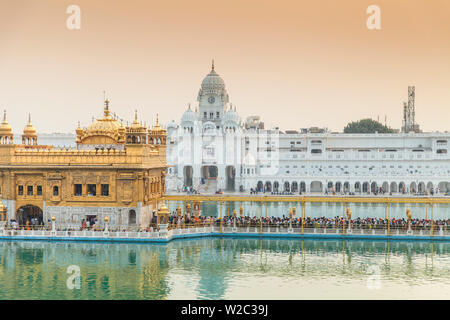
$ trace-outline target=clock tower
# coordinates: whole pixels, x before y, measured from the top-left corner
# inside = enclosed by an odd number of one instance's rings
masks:
[[[214,68],[214,62],[213,60],[211,71],[203,80],[198,95],[197,100],[199,103],[199,118],[204,122],[211,122],[215,123],[216,127],[220,127],[223,115],[224,115],[229,99],[228,94],[225,88],[225,84],[223,80],[216,72]]]

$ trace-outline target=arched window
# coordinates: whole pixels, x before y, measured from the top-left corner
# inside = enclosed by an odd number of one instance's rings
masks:
[[[54,196],[58,196],[59,194],[59,187],[58,186],[54,186],[53,189],[53,194]]]

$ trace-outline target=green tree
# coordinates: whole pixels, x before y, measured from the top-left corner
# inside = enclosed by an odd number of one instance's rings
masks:
[[[380,122],[370,119],[364,119],[357,121],[348,123],[346,127],[344,129],[344,133],[376,133],[374,132],[383,133],[395,133],[395,130],[380,123]]]

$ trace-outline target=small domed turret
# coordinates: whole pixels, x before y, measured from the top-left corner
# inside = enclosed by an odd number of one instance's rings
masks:
[[[0,126],[0,143],[3,144],[12,144],[13,142],[13,136],[12,129],[8,122],[7,123],[6,114],[6,109],[4,112],[4,117],[3,121]]]
[[[31,114],[29,114],[28,124],[25,127],[23,131],[22,139],[22,143],[26,145],[37,145],[37,135],[36,130],[31,121]]]
[[[191,110],[190,105],[188,105],[188,109],[184,112],[182,117],[181,120],[182,123],[188,122],[192,122],[192,123],[196,121],[197,120],[197,116],[196,113]]]

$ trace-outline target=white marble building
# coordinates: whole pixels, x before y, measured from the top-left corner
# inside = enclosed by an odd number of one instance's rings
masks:
[[[199,108],[188,107],[178,124],[173,121],[167,125],[167,161],[170,166],[166,178],[167,193],[182,191],[184,186],[192,187],[202,193],[213,193],[218,190],[227,191],[249,191],[253,188],[259,191],[274,192],[291,192],[322,193],[326,191],[366,193],[382,188],[384,192],[424,193],[429,192],[444,194],[450,190],[450,132],[376,134],[354,134],[334,133],[316,128],[286,131],[276,128],[267,131],[258,116],[249,117],[243,122],[230,102],[223,79],[215,72],[213,64],[211,72],[203,79],[197,99]]]

